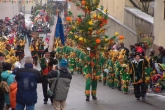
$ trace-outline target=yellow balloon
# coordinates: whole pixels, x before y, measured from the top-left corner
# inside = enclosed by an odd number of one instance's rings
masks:
[[[79,36],[75,35],[75,38],[78,39],[78,37]]]
[[[118,36],[120,34],[117,32],[115,32],[115,36]]]

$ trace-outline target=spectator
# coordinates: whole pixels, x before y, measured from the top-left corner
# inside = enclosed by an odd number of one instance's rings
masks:
[[[162,52],[162,63],[165,64],[165,49],[163,49]]]
[[[26,34],[27,36],[28,42],[30,47],[31,41],[32,37],[31,39],[32,36],[31,35],[31,30],[29,29],[28,29]]]
[[[15,79],[16,79],[18,85],[17,86],[18,90],[17,88],[16,101],[16,110],[24,110],[24,109],[26,105],[26,110],[33,110],[36,108],[34,107],[37,102],[37,83],[40,83],[41,81],[41,76],[39,71],[35,69],[33,69],[33,58],[31,57],[26,57],[25,59],[25,63],[24,68],[21,68],[17,70]]]
[[[134,45],[130,45],[130,47],[131,53],[135,53],[136,51],[135,46]]]
[[[141,43],[136,43],[135,46],[136,52],[140,53],[142,56],[145,56],[144,51],[140,44]]]
[[[60,62],[60,64],[59,73],[60,73],[56,88],[53,87],[55,87],[55,83],[57,79],[56,79],[58,75],[58,71],[55,69],[58,69],[54,66],[53,70],[48,74],[48,78],[51,78],[47,80],[51,83],[51,90],[54,90],[55,88],[54,94],[55,94],[53,98],[54,98],[53,102],[54,108],[54,110],[66,110],[66,101],[68,93],[69,87],[70,89],[70,84],[72,77],[71,73],[68,71],[67,66],[68,68],[68,63],[66,59],[62,59]]]
[[[10,90],[9,94],[10,98],[10,106],[12,109],[13,110],[17,109],[16,108],[16,100],[17,86],[17,81],[16,83],[15,78],[14,76],[14,81],[10,86]]]
[[[125,54],[128,58],[129,52],[129,51],[125,46],[124,48],[124,43],[122,41],[118,46],[119,51],[121,51],[123,49],[127,52]]]
[[[3,110],[4,108],[5,100],[3,91],[0,89],[0,110]],[[5,58],[4,54],[0,52],[0,75],[1,75],[3,70],[3,66],[2,63],[3,63]],[[0,77],[0,81],[1,83],[1,79]]]
[[[162,52],[164,49],[161,45],[158,49],[158,53],[159,51],[158,56],[158,63],[162,63],[163,52],[162,54]]]
[[[10,73],[12,73],[11,69],[12,65],[9,63],[5,63],[1,64],[3,65],[3,72],[1,73],[1,77],[3,81],[6,81],[9,86],[14,82],[14,77],[16,76]],[[5,98],[5,102],[6,106],[5,106],[4,110],[9,110],[10,106],[10,104],[9,93],[5,92],[7,93],[4,93]]]
[[[21,66],[20,62],[15,62],[13,66],[12,67],[12,74],[16,75],[17,70],[20,68],[21,68]]]

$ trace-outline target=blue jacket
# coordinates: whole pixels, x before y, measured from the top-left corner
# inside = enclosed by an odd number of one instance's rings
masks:
[[[14,76],[11,71],[5,70],[7,71],[3,71],[1,74],[1,77],[4,82],[5,80],[10,87],[11,83],[13,83],[14,81],[15,74]],[[5,103],[10,105],[9,94],[10,93],[4,93],[5,99]]]
[[[31,105],[35,105],[33,104],[37,103],[37,83],[40,83],[41,81],[41,75],[39,71],[35,69],[33,69],[33,64],[25,64],[25,67],[23,68],[21,68],[17,70],[15,79],[16,79],[18,86],[17,84],[18,91],[17,89],[16,102],[20,104]]]

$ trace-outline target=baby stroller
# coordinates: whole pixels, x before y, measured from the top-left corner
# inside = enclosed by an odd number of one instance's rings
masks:
[[[158,64],[159,70],[160,68],[161,73],[157,74],[152,77],[153,87],[152,88],[153,92],[160,93],[165,87],[165,64]]]

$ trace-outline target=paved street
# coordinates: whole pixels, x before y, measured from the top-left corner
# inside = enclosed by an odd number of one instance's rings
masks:
[[[129,94],[122,94],[124,93],[117,91],[119,90],[114,90],[102,85],[102,83],[99,83],[98,86],[98,92],[97,94],[98,100],[96,101],[91,100],[90,102],[86,102],[85,99],[84,89],[85,85],[85,79],[82,75],[76,74],[72,76],[74,77],[73,78],[71,83],[71,87],[69,91],[67,102],[67,110],[165,110],[165,97],[163,96],[156,95],[150,94],[147,95],[147,100],[149,100],[145,103],[141,101],[137,101],[132,93],[133,90],[131,89]],[[49,110],[47,109],[53,110],[53,106],[49,101],[47,105],[45,105],[43,104],[43,100],[42,89],[41,84],[38,84],[38,102],[36,105],[36,110]],[[25,55],[29,57],[30,53],[28,45],[26,45],[25,48]],[[40,69],[39,64],[36,68],[39,70]],[[46,37],[43,34],[39,36],[43,36]],[[24,62],[24,60],[22,60],[22,65]]]

